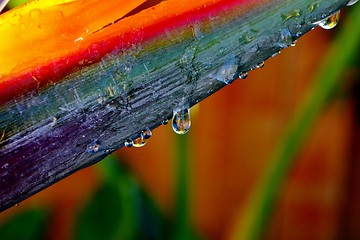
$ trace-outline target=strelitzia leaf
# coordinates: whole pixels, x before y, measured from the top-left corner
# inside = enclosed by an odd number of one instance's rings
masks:
[[[35,4],[41,0],[9,12],[0,18],[1,59],[8,59],[0,65],[0,167],[0,182],[6,183],[0,190],[0,211],[7,208],[74,172],[100,160],[113,151],[123,146],[126,140],[139,138],[143,129],[153,129],[172,116],[174,110],[190,107],[240,77],[245,78],[248,72],[313,28],[314,23],[332,14],[347,4],[348,0],[317,0],[319,6],[308,8],[314,1],[306,0],[281,1],[271,0],[203,0],[199,1],[181,0],[158,1],[144,9],[134,8],[144,1],[138,1],[122,13],[123,6],[117,1],[107,1],[105,7],[103,1],[86,1],[84,6],[75,1],[54,6]],[[105,13],[110,8],[109,15],[97,17],[97,13]],[[23,43],[22,38],[28,39]]]

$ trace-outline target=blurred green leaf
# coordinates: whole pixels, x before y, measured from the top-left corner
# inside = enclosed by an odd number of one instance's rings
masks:
[[[31,209],[20,213],[14,216],[10,219],[4,223],[0,225],[0,240],[35,240],[44,239],[45,233],[46,232],[48,215],[44,210],[36,209]]]
[[[149,197],[139,186],[133,177],[115,157],[111,156],[98,163],[97,166],[100,171],[104,181],[100,187],[82,210],[79,216],[76,227],[76,239],[136,239],[168,239],[169,228],[167,223],[157,207]]]
[[[114,184],[108,183],[106,182],[96,191],[93,197],[86,205],[80,214],[77,224],[76,231],[76,239],[84,239],[88,240],[95,239],[115,239],[116,233],[121,220],[122,209],[121,208],[121,203],[122,199],[117,188]]]
[[[27,2],[29,1],[27,0],[10,0],[7,5],[7,7],[11,8],[9,9],[17,7],[18,6],[26,3]]]

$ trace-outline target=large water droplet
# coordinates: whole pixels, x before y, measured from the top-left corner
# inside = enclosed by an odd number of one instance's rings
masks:
[[[347,6],[351,6],[358,2],[358,0],[350,0],[347,5]]]
[[[340,18],[340,11],[339,11],[324,19],[319,22],[318,21],[319,26],[323,28],[324,29],[331,29],[335,27],[338,23]]]
[[[183,108],[177,109],[173,111],[172,126],[173,130],[178,134],[186,134],[189,130],[191,125],[190,114],[190,109],[189,107],[185,107]]]

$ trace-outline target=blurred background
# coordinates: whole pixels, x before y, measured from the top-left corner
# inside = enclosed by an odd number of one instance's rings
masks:
[[[356,48],[346,52],[344,57],[339,57],[339,49],[346,48],[340,40],[350,39],[360,31],[359,27],[350,29],[351,13],[360,7],[356,5],[342,12],[340,22],[335,29],[328,31],[316,28],[298,40],[296,46],[284,50],[277,56],[266,61],[264,67],[250,72],[247,80],[238,80],[191,108],[192,127],[188,134],[182,136],[174,134],[170,124],[155,129],[149,142],[143,148],[122,148],[99,163],[80,171],[0,214],[0,239],[216,239],[239,239],[243,231],[255,232],[262,239],[360,239],[360,163],[360,127],[359,123],[360,103],[360,67],[359,42]],[[325,84],[335,65],[341,73],[334,83]],[[315,103],[314,110],[306,101]]]

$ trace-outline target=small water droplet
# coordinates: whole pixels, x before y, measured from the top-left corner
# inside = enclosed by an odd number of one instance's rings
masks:
[[[111,149],[107,149],[103,152],[105,152],[105,154],[110,154],[115,150]]]
[[[139,137],[134,140],[133,141],[133,147],[139,148],[144,146],[146,143],[148,141],[141,136]]]
[[[57,123],[57,119],[58,118],[54,117],[53,116],[52,121],[50,125],[52,127],[54,127]]]
[[[294,41],[290,44],[290,46],[295,47],[297,42],[296,40]]]
[[[340,18],[340,11],[339,11],[324,19],[319,22],[318,21],[318,25],[324,29],[331,29],[335,27],[338,23]]]
[[[347,6],[351,6],[357,3],[359,1],[357,0],[350,0],[347,5]]]
[[[286,29],[281,30],[281,33],[279,41],[278,40],[277,45],[281,48],[285,48],[291,45],[293,41],[293,38],[291,33],[289,29],[285,28]]]
[[[93,154],[98,152],[104,149],[101,146],[99,141],[97,140],[95,140],[87,146],[87,152],[91,154]]]
[[[259,52],[260,47],[258,46],[260,45],[256,44],[250,48],[250,52],[256,53]]]
[[[148,139],[152,136],[152,130],[151,132],[150,128],[145,128],[147,129],[142,130],[141,135],[142,138],[147,140]]]
[[[30,17],[34,19],[36,19],[40,17],[42,13],[43,12],[39,9],[32,9],[30,12]]]
[[[215,79],[219,81],[226,83],[224,84],[229,84],[234,81],[237,77],[237,71],[239,62],[237,58],[236,58],[234,54],[231,54],[225,62],[218,70],[215,74]]]
[[[129,148],[130,147],[134,146],[133,145],[133,141],[131,139],[127,139],[124,143],[124,146]]]
[[[281,53],[281,51],[277,51],[279,52],[275,52],[271,57],[274,57]]]
[[[188,107],[184,107],[182,108],[176,109],[173,111],[172,126],[173,129],[175,133],[180,134],[186,134],[189,130],[191,125],[190,114],[190,108]]]
[[[18,207],[19,205],[19,203],[17,203],[13,206]]]
[[[257,64],[256,68],[263,68],[265,64],[263,60],[262,62],[261,62],[258,64]]]
[[[167,125],[169,121],[168,119],[165,119],[161,121],[162,126],[163,125]]]
[[[248,72],[244,71],[246,72],[240,72],[239,77],[239,78],[244,80],[245,79],[248,77]]]

